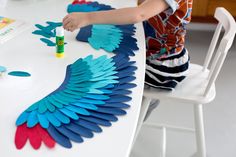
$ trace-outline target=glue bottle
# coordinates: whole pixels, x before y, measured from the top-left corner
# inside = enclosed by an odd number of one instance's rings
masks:
[[[56,57],[60,58],[64,57],[64,31],[63,27],[57,27],[56,30]]]

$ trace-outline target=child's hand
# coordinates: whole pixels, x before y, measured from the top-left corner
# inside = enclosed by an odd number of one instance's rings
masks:
[[[88,21],[88,17],[87,13],[71,13],[64,17],[63,21],[63,25],[64,29],[68,30],[66,31],[70,31],[72,32],[77,29],[88,25],[89,24]]]

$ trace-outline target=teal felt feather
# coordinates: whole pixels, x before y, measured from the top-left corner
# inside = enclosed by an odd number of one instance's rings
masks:
[[[11,71],[13,72],[9,72],[8,75],[19,77],[29,77],[32,75],[30,73],[22,71]]]
[[[92,47],[95,49],[100,50],[98,49],[103,49],[109,52],[111,52],[118,48],[120,43],[121,43],[122,39],[122,31],[117,27],[113,25],[93,25],[92,30],[92,35],[88,40]]]

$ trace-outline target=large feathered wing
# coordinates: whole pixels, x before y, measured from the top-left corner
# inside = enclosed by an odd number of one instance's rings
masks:
[[[111,126],[111,122],[118,121],[117,116],[124,115],[126,114],[125,109],[129,107],[128,103],[131,99],[130,95],[132,90],[129,90],[137,85],[131,83],[135,78],[134,74],[136,69],[135,62],[130,61],[128,57],[124,55],[117,55],[111,58],[104,56],[94,59],[91,55],[87,57],[79,59],[74,63],[68,66],[66,76],[64,81],[60,87],[47,96],[32,105],[19,116],[16,122],[17,128],[15,138],[16,147],[19,149],[23,148],[28,140],[34,149],[39,149],[42,143],[51,149],[57,143],[66,148],[72,148],[71,140],[78,143],[82,143],[84,138],[92,138],[94,133],[102,132],[101,126]]]
[[[134,52],[139,49],[137,45],[137,41],[134,37],[136,29],[134,25],[130,24],[132,25],[93,25],[81,28],[76,38],[79,41],[88,42],[91,46],[97,50],[102,49],[103,49],[108,52],[119,53],[124,54],[130,56],[134,56],[135,54]],[[110,10],[115,9],[108,5],[100,4],[97,2],[91,2],[89,3],[73,3],[69,5],[67,9],[68,13],[77,12],[90,12],[95,11]]]

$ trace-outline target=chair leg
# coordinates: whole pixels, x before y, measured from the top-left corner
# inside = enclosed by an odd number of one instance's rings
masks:
[[[135,136],[133,142],[133,146],[135,142],[140,131],[145,117],[148,110],[149,105],[152,99],[148,98],[147,98],[143,96],[142,104],[139,117],[138,123],[136,129]]]
[[[196,136],[197,152],[197,157],[206,157],[206,146],[205,139],[204,126],[203,115],[202,104],[197,104],[199,105],[194,105],[194,114],[195,124]]]
[[[167,132],[166,127],[162,127],[162,151],[160,153],[160,157],[166,157],[166,153],[167,141],[167,137],[166,136]]]

